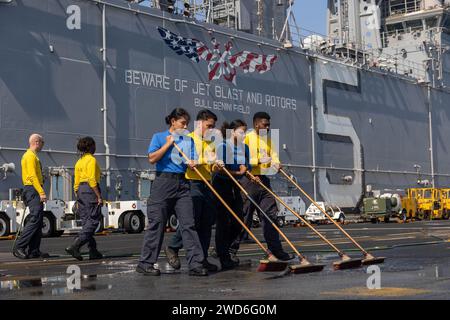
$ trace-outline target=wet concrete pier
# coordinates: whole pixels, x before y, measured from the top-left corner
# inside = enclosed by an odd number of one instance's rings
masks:
[[[351,224],[345,227],[363,246],[376,256],[383,256],[388,259],[380,267],[379,289],[368,289],[378,284],[368,278],[379,270],[366,267],[342,271],[333,271],[332,262],[338,260],[338,256],[307,228],[284,227],[283,231],[308,258],[311,262],[327,264],[323,272],[299,275],[276,273],[257,273],[256,269],[262,253],[254,243],[244,243],[238,255],[242,265],[234,270],[214,273],[204,278],[188,277],[186,263],[182,257],[182,269],[175,272],[169,269],[163,253],[158,264],[163,273],[160,277],[146,277],[134,272],[142,243],[143,234],[131,235],[115,233],[97,237],[98,247],[106,256],[104,260],[79,262],[65,254],[64,249],[72,240],[71,236],[43,239],[41,250],[52,254],[49,260],[18,260],[10,253],[13,241],[7,240],[0,241],[0,299],[197,299],[367,299],[450,299],[450,221],[432,221],[401,224]],[[326,225],[318,229],[352,257],[361,257],[360,253],[334,226]],[[68,266],[79,266],[81,273],[81,289],[67,287]],[[262,239],[261,229],[255,229],[258,238]],[[216,259],[210,258],[211,262],[219,264]],[[285,242],[285,249],[290,251]]]

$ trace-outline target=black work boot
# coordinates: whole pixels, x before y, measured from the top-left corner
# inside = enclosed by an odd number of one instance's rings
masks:
[[[189,270],[189,276],[196,276],[200,277],[204,276],[208,276],[208,270],[206,268],[202,267],[198,267]]]
[[[95,248],[90,248],[89,253],[89,259],[92,260],[102,259],[103,257],[103,255]]]
[[[234,249],[230,249],[229,251],[230,255],[230,259],[235,263],[239,264],[240,261],[238,257],[237,256],[237,251],[239,250]]]
[[[140,273],[146,276],[160,276],[160,270],[155,268],[153,265],[151,265],[147,267],[145,267],[138,265],[136,268],[136,272]]]
[[[215,258],[219,258],[218,257],[217,253],[216,248],[212,247],[213,248],[209,249],[208,255],[211,257]]]
[[[227,259],[222,259],[220,260],[221,264],[221,269],[222,271],[231,270],[239,266],[239,262],[238,261],[234,261],[229,258],[225,258]]]
[[[66,248],[65,251],[73,257],[78,260],[82,262],[83,258],[81,255],[80,251],[79,251],[82,244],[81,240],[77,237],[71,246]]]
[[[13,251],[13,255],[17,258],[22,259],[27,259],[29,258],[28,255],[24,249],[19,247],[14,247]]]
[[[203,267],[209,272],[216,272],[218,271],[218,267],[214,264],[210,263],[206,258],[202,263]]]
[[[41,252],[42,251],[39,251],[39,250],[29,254],[29,258],[32,259],[38,259],[36,258],[46,259],[50,258],[50,255],[47,253]]]
[[[181,263],[178,254],[178,252],[169,247],[165,247],[164,251],[166,256],[168,260],[169,265],[176,270],[179,270],[181,267]]]

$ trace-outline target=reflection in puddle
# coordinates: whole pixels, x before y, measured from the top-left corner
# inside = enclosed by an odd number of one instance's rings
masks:
[[[207,291],[214,293],[232,293],[236,291],[236,289],[228,288],[219,288],[215,289],[210,289]]]
[[[338,259],[339,259],[339,256],[335,253],[321,253],[315,255],[315,261],[318,262],[326,262],[324,263],[331,261]]]
[[[254,266],[258,265],[257,264],[252,262],[253,261],[249,259],[247,260],[241,260],[240,259],[239,264],[237,268],[248,268]],[[259,266],[259,263],[258,264]]]
[[[108,285],[89,283],[98,279],[97,275],[83,275],[81,280],[82,282],[81,289],[69,289],[67,286],[67,278],[63,276],[28,279],[24,280],[16,280],[0,281],[0,290],[9,291],[16,291],[28,289],[27,293],[32,296],[43,296],[44,294],[54,296],[59,296],[68,294],[72,294],[84,291],[110,290],[114,287],[108,283]],[[38,287],[40,290],[30,290]]]
[[[111,285],[105,285],[89,284],[91,285],[82,286],[80,290],[76,289],[70,289],[66,287],[54,288],[51,291],[51,295],[54,296],[61,296],[63,295],[76,293],[84,291],[94,291],[103,290],[108,289],[106,290],[111,290],[113,286]]]
[[[398,264],[395,265],[396,264],[392,265],[384,266],[383,271],[388,272],[402,272],[415,271],[419,271],[424,269],[423,266],[422,266],[415,264],[404,264],[400,265]]]
[[[135,269],[137,265],[137,263],[122,262],[117,261],[113,261],[111,262],[103,262],[103,265],[107,267],[110,270],[114,269],[115,270],[120,270]]]
[[[62,295],[74,293],[74,290],[69,289],[66,287],[64,288],[53,288],[51,291],[51,295],[54,296],[60,296]]]

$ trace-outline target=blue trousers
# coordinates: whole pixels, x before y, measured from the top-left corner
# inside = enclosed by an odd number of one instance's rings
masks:
[[[139,262],[139,266],[143,268],[147,268],[157,262],[164,238],[165,227],[170,214],[174,211],[179,221],[179,226],[189,268],[189,269],[200,268],[204,259],[202,248],[195,227],[193,203],[190,191],[190,185],[183,175],[158,174],[152,185],[151,193],[148,202],[147,212],[148,220],[148,226],[145,232],[141,255]]]
[[[94,238],[95,231],[103,217],[101,213],[101,206],[98,205],[97,197],[91,187],[86,183],[81,183],[78,189],[77,194],[77,212],[81,218],[82,224],[82,229],[79,233],[78,236],[81,242],[81,245],[88,244],[89,249],[96,249],[96,242]]]
[[[212,226],[214,225],[216,218],[216,209],[214,202],[216,201],[214,196],[210,190],[204,182],[195,180],[191,180],[191,194],[193,203],[195,226],[202,248],[205,259],[208,257],[208,250],[211,242]],[[169,247],[178,252],[183,246],[181,231],[179,227],[172,238]]]
[[[241,232],[242,228],[241,224],[235,219],[222,203],[219,200],[215,201],[217,209],[217,217],[215,239],[216,249],[218,257],[222,261],[230,260],[230,248],[234,240],[238,237]],[[228,178],[217,175],[213,179],[213,185],[215,189],[237,215],[242,222],[243,219],[243,200],[239,189],[235,184],[235,183]]]
[[[24,188],[23,197],[25,205],[29,208],[29,212],[27,224],[25,226],[22,233],[16,243],[16,247],[21,248],[25,250],[28,248],[28,255],[39,253],[40,244],[41,244],[43,221],[43,204],[40,200],[39,194],[33,186],[25,186]]]
[[[261,208],[268,215],[271,221],[266,220],[266,217],[259,212],[248,198],[244,197],[244,201],[243,210],[246,224],[250,228],[252,223],[253,213],[256,211],[262,223],[263,230],[263,234],[268,246],[268,249],[273,253],[279,253],[283,251],[282,245],[280,239],[279,234],[270,222],[272,221],[276,221],[278,212],[276,200],[269,192],[259,185],[251,181],[245,176],[241,179],[241,183],[250,196]],[[235,250],[239,249],[240,240],[244,239],[244,231],[236,238],[235,238],[231,247]],[[270,179],[266,176],[259,176],[263,184],[271,190]]]

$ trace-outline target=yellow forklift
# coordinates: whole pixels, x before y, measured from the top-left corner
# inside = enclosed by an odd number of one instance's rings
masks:
[[[405,190],[406,195],[401,198],[402,209],[402,213],[406,216],[406,219],[411,219],[409,220],[415,219],[418,211],[417,207],[417,189],[410,188]]]
[[[450,216],[450,189],[448,188],[443,188],[439,190],[440,198],[440,205],[441,209],[440,216],[441,219],[448,220]]]
[[[403,208],[406,208],[407,214],[408,216],[416,211],[415,218],[422,220],[436,219],[441,217],[441,207],[440,194],[439,189],[433,188],[411,188],[406,190],[407,197],[402,201]],[[417,209],[414,212],[414,207]]]

